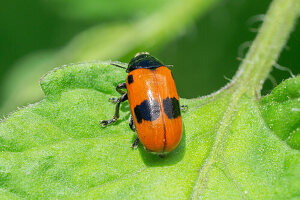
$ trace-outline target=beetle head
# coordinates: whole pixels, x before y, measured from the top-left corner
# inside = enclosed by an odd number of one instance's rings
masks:
[[[142,53],[137,53],[134,58],[133,57],[129,63],[128,67],[126,71],[128,73],[136,69],[142,68],[149,69],[155,69],[161,66],[164,66],[160,61],[152,56],[147,52],[140,52]]]

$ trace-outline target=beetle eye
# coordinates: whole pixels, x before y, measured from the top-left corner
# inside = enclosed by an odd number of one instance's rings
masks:
[[[129,85],[130,84],[133,82],[133,76],[131,75],[129,75],[127,79]]]

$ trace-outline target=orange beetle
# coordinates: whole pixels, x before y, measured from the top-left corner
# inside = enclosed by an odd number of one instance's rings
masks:
[[[170,70],[159,61],[147,53],[139,53],[131,60],[126,71],[127,71],[128,75],[125,83],[119,84],[116,89],[122,96],[119,98],[111,98],[110,100],[116,104],[115,114],[111,120],[101,120],[102,127],[115,122],[119,117],[119,111],[120,103],[129,100],[131,115],[129,124],[132,130],[137,130],[137,138],[132,145],[132,147],[137,147],[139,140],[146,150],[162,155],[175,149],[178,145],[182,136],[182,127],[181,108],[179,102],[179,98],[174,80]],[[126,93],[121,89],[127,89],[127,93]],[[119,65],[113,64],[114,65],[120,67]]]

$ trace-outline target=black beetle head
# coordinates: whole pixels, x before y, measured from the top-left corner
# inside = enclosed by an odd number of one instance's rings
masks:
[[[133,57],[129,63],[128,67],[126,71],[128,73],[136,69],[142,68],[149,69],[153,69],[157,68],[161,66],[164,66],[161,62],[152,56],[147,52],[143,52],[141,53],[137,53],[134,58]]]

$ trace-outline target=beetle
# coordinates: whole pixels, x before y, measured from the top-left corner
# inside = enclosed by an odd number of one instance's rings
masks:
[[[150,152],[158,154],[162,156],[167,153],[173,150],[179,145],[182,135],[182,124],[181,109],[179,101],[179,98],[174,80],[171,71],[164,64],[146,52],[138,53],[129,63],[126,72],[128,73],[126,83],[117,84],[116,90],[122,95],[120,98],[110,98],[110,101],[116,103],[115,113],[112,119],[106,120],[101,120],[100,124],[104,127],[115,122],[119,117],[119,112],[120,104],[128,99],[131,113],[129,121],[129,125],[131,129],[137,132],[137,137],[132,145],[133,149],[137,147],[139,142],[141,142],[145,149]],[[115,64],[111,64],[123,68],[122,66]],[[123,89],[127,89],[127,93],[123,90]]]

